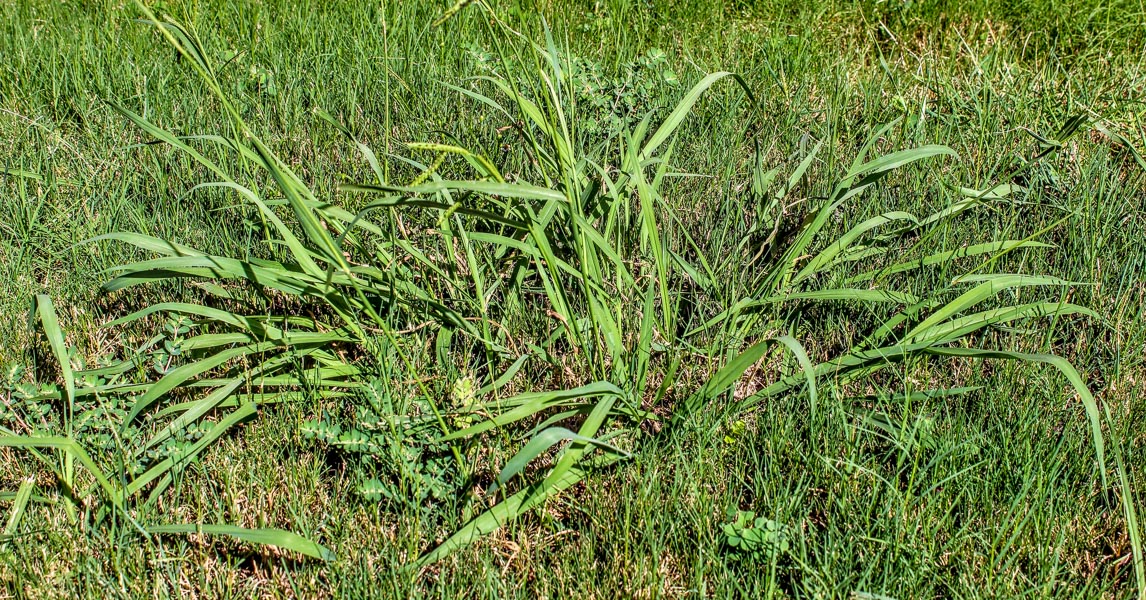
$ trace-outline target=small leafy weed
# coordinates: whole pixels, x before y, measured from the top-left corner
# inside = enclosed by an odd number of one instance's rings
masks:
[[[764,562],[776,560],[782,557],[788,552],[790,544],[790,530],[786,525],[763,517],[757,517],[753,511],[737,511],[734,516],[730,514],[731,522],[725,523],[722,528],[725,543],[732,556],[739,560],[745,560],[753,562]]]

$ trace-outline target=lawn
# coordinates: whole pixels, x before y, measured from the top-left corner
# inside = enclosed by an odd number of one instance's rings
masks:
[[[64,2],[0,0],[0,291],[0,577],[6,597],[456,597],[756,597],[811,598],[1146,597],[1146,556],[1141,537],[1146,458],[1146,7],[1124,0],[917,2],[642,0],[295,2]]]

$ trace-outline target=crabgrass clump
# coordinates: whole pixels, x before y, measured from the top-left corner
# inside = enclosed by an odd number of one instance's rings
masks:
[[[515,78],[481,77],[497,96],[455,86],[457,93],[525,123],[517,129],[530,159],[512,179],[480,152],[444,143],[411,143],[410,150],[437,154],[406,186],[389,183],[376,155],[344,129],[370,164],[378,182],[341,186],[346,191],[379,195],[356,214],[321,200],[258,138],[223,91],[201,42],[172,19],[160,25],[169,42],[191,63],[228,112],[240,136],[202,138],[261,167],[286,202],[271,200],[232,177],[199,150],[121,106],[116,109],[149,134],[180,149],[223,180],[206,186],[229,188],[262,214],[274,260],[219,256],[134,233],[113,235],[161,257],[117,267],[111,290],[157,281],[189,278],[245,282],[259,295],[275,292],[323,307],[321,316],[301,318],[287,313],[241,314],[195,304],[154,306],[119,320],[123,324],[163,309],[195,318],[201,335],[165,344],[168,354],[192,351],[184,363],[141,389],[124,425],[146,415],[166,423],[144,448],[169,440],[210,412],[226,407],[236,390],[270,386],[284,390],[245,402],[209,431],[218,434],[246,410],[295,397],[287,389],[304,387],[332,399],[361,387],[362,364],[333,349],[349,344],[395,374],[421,381],[398,331],[418,320],[436,328],[441,359],[460,349],[490,382],[479,390],[463,384],[465,399],[446,408],[424,384],[419,387],[429,409],[425,422],[437,426],[459,469],[476,476],[465,455],[500,431],[521,430],[528,440],[505,463],[487,491],[502,496],[417,563],[431,563],[524,514],[604,466],[626,459],[640,445],[640,424],[661,419],[652,409],[669,408],[674,428],[702,409],[739,410],[804,387],[812,420],[818,415],[818,389],[827,376],[836,387],[863,380],[893,364],[931,356],[988,357],[1051,362],[1067,372],[1085,398],[1100,466],[1106,464],[1100,415],[1074,370],[1061,359],[953,345],[986,328],[1032,318],[1094,313],[1060,300],[982,307],[1011,289],[1067,286],[1064,280],[1040,275],[973,273],[920,297],[895,287],[905,274],[965,258],[1039,247],[1031,240],[990,240],[909,259],[906,239],[930,236],[956,218],[1010,192],[1006,186],[964,191],[958,200],[930,216],[894,211],[867,219],[835,238],[823,239],[833,214],[903,166],[956,154],[944,146],[932,145],[871,157],[869,153],[891,125],[878,129],[820,205],[783,237],[788,194],[801,183],[821,147],[816,144],[781,186],[757,158],[752,193],[778,207],[771,235],[753,245],[748,274],[711,255],[682,229],[679,241],[666,234],[681,222],[660,191],[672,171],[676,132],[702,95],[723,79],[734,80],[752,98],[742,78],[727,72],[712,73],[693,86],[664,118],[650,111],[615,144],[584,155],[578,113],[577,74],[548,35],[543,47],[492,19],[521,54]],[[792,331],[799,306],[838,301],[891,308],[880,324],[836,356],[814,363]],[[372,433],[366,423],[341,426],[323,419],[308,423],[306,434],[371,462],[389,446],[398,481],[425,476],[407,468],[400,436]],[[783,348],[796,358],[800,372],[780,379],[729,406],[729,394],[742,374],[775,348]],[[498,392],[530,358],[571,370],[581,384],[504,396]],[[666,394],[687,353],[697,353],[718,366],[696,390],[666,405]],[[432,211],[435,236],[393,227],[399,211]],[[514,493],[505,493],[514,477],[554,450],[553,466]],[[171,391],[204,386],[210,391],[188,402],[154,410]],[[471,175],[447,180],[439,174],[450,156],[462,159]],[[367,398],[403,393],[388,377],[367,386]],[[360,465],[367,495],[384,496],[382,480]],[[275,207],[287,206],[303,236],[287,225]],[[394,407],[378,404],[367,415],[392,419]],[[648,377],[654,363],[667,371],[659,387]],[[157,476],[147,472],[128,488],[141,491]],[[1061,144],[1078,126],[1066,127],[1055,143]],[[841,269],[855,274],[847,278],[828,277]],[[212,373],[228,364],[227,379]],[[724,236],[753,236],[725,229]]]

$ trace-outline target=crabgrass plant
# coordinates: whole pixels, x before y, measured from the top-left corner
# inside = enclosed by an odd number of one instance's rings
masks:
[[[133,245],[154,257],[115,268],[108,290],[194,279],[206,294],[200,303],[161,303],[120,318],[116,326],[167,315],[168,327],[127,359],[99,369],[72,372],[49,299],[40,298],[37,313],[61,367],[64,391],[47,391],[67,411],[60,436],[6,435],[0,444],[26,448],[53,470],[74,499],[102,493],[101,515],[128,515],[130,502],[154,503],[179,469],[230,428],[271,403],[322,399],[358,402],[373,423],[349,439],[317,426],[312,436],[359,449],[401,435],[441,446],[468,493],[467,522],[413,563],[423,567],[513,521],[598,470],[639,452],[650,430],[685,428],[697,411],[743,411],[783,394],[805,393],[812,427],[823,390],[865,380],[893,364],[910,365],[929,358],[1017,360],[1052,364],[1075,386],[1091,429],[1100,478],[1107,485],[1107,453],[1113,456],[1140,587],[1143,583],[1141,545],[1119,444],[1103,437],[1104,414],[1075,368],[1057,356],[981,347],[978,334],[996,326],[1038,318],[1097,314],[1055,298],[1071,283],[1042,275],[991,272],[1002,254],[1046,248],[1035,239],[986,240],[933,252],[920,250],[954,220],[1004,200],[1015,188],[960,189],[955,201],[931,215],[885,212],[832,237],[831,218],[894,172],[922,161],[953,160],[955,152],[937,144],[874,156],[876,142],[895,124],[878,129],[817,206],[793,198],[818,158],[818,143],[789,174],[766,169],[758,151],[747,195],[757,207],[755,223],[746,227],[736,218],[712,231],[713,240],[695,240],[666,196],[678,131],[703,95],[721,82],[736,82],[751,105],[752,93],[737,75],[721,71],[700,79],[670,111],[652,111],[619,135],[582,135],[571,71],[548,31],[541,45],[509,29],[488,12],[503,69],[451,88],[462,102],[489,109],[511,123],[525,161],[512,176],[478,151],[447,143],[409,143],[410,156],[433,156],[426,164],[410,157],[378,156],[326,112],[319,115],[343,131],[362,154],[376,180],[341,187],[342,193],[367,203],[355,212],[320,197],[258,137],[225,93],[200,40],[175,20],[148,18],[210,87],[234,125],[229,135],[177,136],[118,103],[112,106],[154,140],[168,144],[198,162],[214,179],[191,190],[223,189],[257,212],[265,225],[265,256],[228,257],[132,232],[100,237]],[[856,342],[833,356],[812,357],[799,337],[799,317],[809,306],[825,302],[853,304],[857,313],[882,315]],[[71,436],[74,404],[86,396],[118,409],[107,413],[119,458],[116,468],[97,461]],[[438,361],[463,361],[472,378],[455,384],[454,402],[429,387],[414,356],[435,339]],[[773,373],[770,385],[742,394],[736,385],[753,365],[788,354],[798,368]],[[956,265],[979,265],[922,295],[908,291],[914,273]],[[558,374],[545,380],[571,384],[521,392],[516,383],[529,368]],[[247,532],[247,540],[276,542],[320,557],[328,551],[298,536],[270,539]],[[504,459],[482,483],[474,448],[498,449]],[[235,154],[258,173],[228,173],[211,155]],[[1008,304],[1019,289],[1049,290],[1050,300]],[[418,171],[410,181],[390,181],[386,160]],[[87,493],[76,487],[75,462],[97,481]],[[1052,150],[1079,126],[1040,142]],[[417,395],[419,410],[398,409],[398,399]],[[965,389],[919,390],[919,394],[950,395]],[[186,531],[189,525],[151,531]]]

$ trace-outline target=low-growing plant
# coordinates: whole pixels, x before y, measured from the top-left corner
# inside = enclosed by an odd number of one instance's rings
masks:
[[[779,560],[789,551],[791,534],[790,529],[786,526],[763,516],[757,517],[753,511],[737,511],[722,527],[725,544],[735,558],[752,562],[766,564]]]
[[[558,52],[557,59],[569,71],[566,75],[570,94],[578,109],[578,130],[580,135],[599,140],[619,137],[634,129],[645,115],[655,110],[663,108],[664,88],[676,87],[679,83],[678,75],[669,67],[667,54],[661,48],[653,48],[614,69],[619,73],[611,76],[600,62],[564,52]],[[498,76],[503,65],[496,54],[475,46],[470,48],[470,55],[477,67],[487,75]]]
[[[387,386],[381,379],[374,379],[362,387],[351,404],[352,412],[343,418],[328,413],[304,422],[301,427],[303,436],[347,456],[354,467],[356,479],[355,490],[368,501],[382,501],[415,508],[423,512],[432,510],[436,502],[443,500],[457,488],[457,471],[445,444],[436,440],[440,435],[428,403],[423,399],[396,398],[387,391]]]

